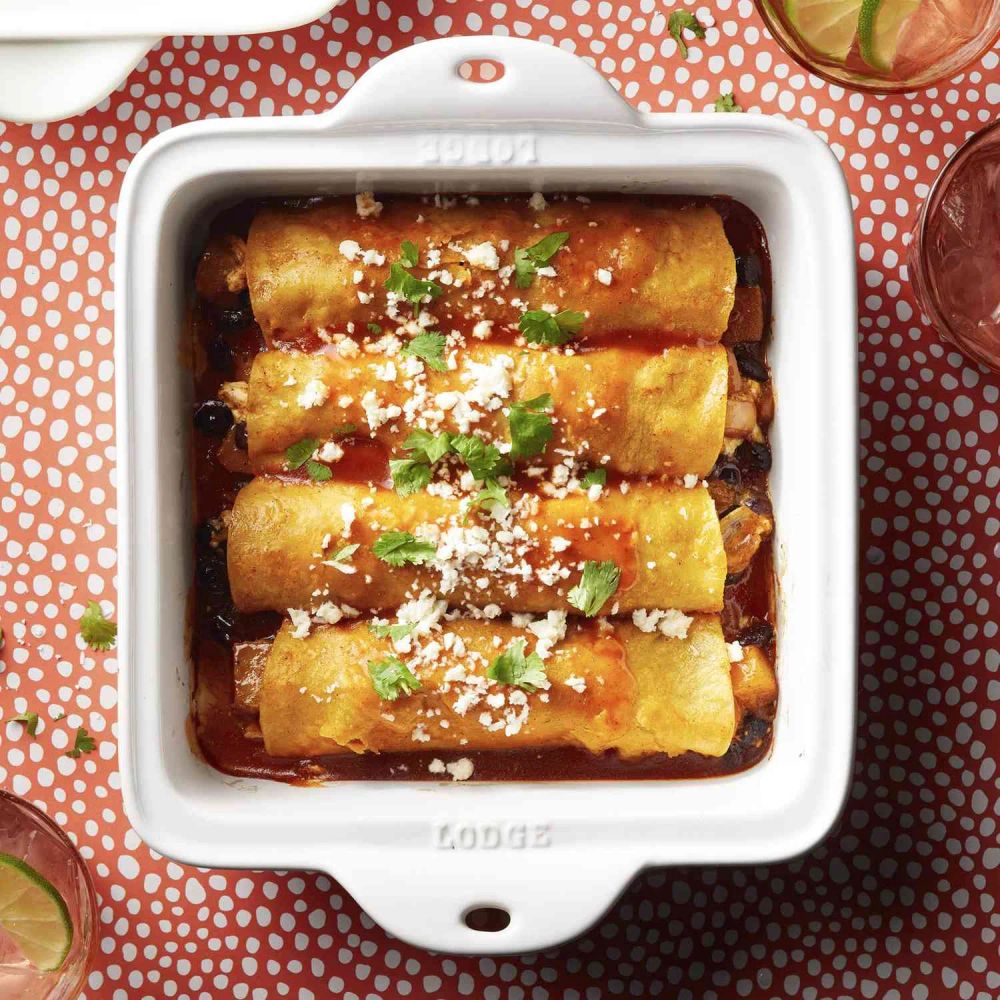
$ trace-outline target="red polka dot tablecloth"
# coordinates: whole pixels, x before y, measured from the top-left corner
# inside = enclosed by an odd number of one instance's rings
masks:
[[[688,7],[711,27],[683,60],[666,28],[672,2],[355,2],[309,25],[270,36],[168,39],[157,45],[112,96],[86,115],[47,126],[0,125],[2,216],[0,291],[0,620],[6,637],[0,673],[0,785],[38,803],[71,834],[89,863],[100,895],[101,940],[86,992],[87,998],[472,997],[484,998],[709,997],[992,998],[1000,993],[996,895],[1000,895],[997,801],[1000,530],[1000,380],[945,347],[919,317],[906,276],[906,241],[916,209],[946,159],[972,132],[996,117],[1000,98],[998,50],[946,85],[913,96],[875,97],[846,92],[805,73],[770,39],[749,0]],[[174,125],[204,117],[317,113],[334,103],[375,60],[401,47],[445,34],[508,33],[560,45],[593,61],[636,107],[656,111],[709,110],[719,93],[732,89],[746,112],[784,115],[819,131],[842,161],[853,197],[859,260],[862,491],[861,654],[856,766],[846,812],[825,842],[799,860],[767,867],[661,869],[639,875],[603,921],[580,939],[543,954],[496,959],[450,958],[414,949],[384,934],[330,878],[317,873],[204,872],[168,861],[143,846],[123,815],[116,755],[116,659],[84,648],[75,625],[88,599],[115,610],[116,552],[112,262],[116,200],[128,161],[150,137]],[[64,755],[79,725],[96,737],[96,752],[73,759]],[[10,718],[27,709],[42,716],[35,739]]]

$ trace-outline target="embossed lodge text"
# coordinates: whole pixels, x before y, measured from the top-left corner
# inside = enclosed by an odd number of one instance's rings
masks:
[[[433,824],[433,846],[438,849],[449,850],[497,849],[502,848],[514,849],[543,848],[551,846],[551,827],[543,823],[493,822],[447,822]]]

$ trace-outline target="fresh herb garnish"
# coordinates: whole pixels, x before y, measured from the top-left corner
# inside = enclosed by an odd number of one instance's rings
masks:
[[[413,453],[413,458],[418,458],[422,455],[425,461],[432,464],[440,460],[451,449],[451,436],[444,432],[434,435],[427,431],[418,429],[411,432],[403,444],[404,449]]]
[[[731,92],[722,94],[714,101],[714,111],[723,113],[730,112],[728,113],[743,112],[742,107],[736,103],[734,93]]]
[[[337,563],[347,561],[360,547],[358,543],[351,543],[341,547],[334,553],[325,562]]]
[[[416,245],[411,241],[407,240],[401,244],[400,253],[400,259],[403,265],[409,268],[416,267],[419,262],[419,251]]]
[[[369,628],[370,632],[377,638],[388,638],[394,642],[406,637],[415,629],[417,622],[410,623],[405,622],[393,624],[384,624],[370,623]]]
[[[388,291],[395,293],[400,297],[412,303],[416,314],[421,302],[426,298],[434,299],[441,295],[443,291],[442,287],[433,281],[417,279],[412,275],[398,262],[394,262],[390,268],[390,274],[383,285]]]
[[[420,491],[428,486],[431,480],[432,474],[431,466],[428,462],[409,458],[404,459],[391,459],[388,464],[394,488],[400,496],[407,496]]]
[[[606,485],[607,479],[607,471],[602,468],[589,470],[580,481],[582,489],[588,489],[592,486],[597,485],[602,487]]]
[[[533,692],[547,683],[543,662],[537,653],[533,652],[525,657],[526,640],[518,637],[490,664],[486,676],[503,684],[519,687],[529,692]]]
[[[681,10],[675,10],[668,19],[668,29],[670,34],[675,40],[682,57],[686,59],[688,54],[688,48],[683,38],[682,31],[687,30],[691,31],[698,39],[704,39],[706,31],[694,15],[687,11]]]
[[[309,460],[319,444],[318,439],[306,438],[288,447],[285,452],[286,464],[286,468],[290,470],[295,470],[301,467]]]
[[[510,459],[515,460],[532,456],[542,453],[554,434],[551,418],[543,411],[552,409],[553,404],[551,396],[547,393],[526,401],[512,404],[509,410],[508,421],[510,430],[511,444]]]
[[[419,358],[430,368],[439,372],[447,371],[447,364],[444,358],[444,350],[446,343],[446,339],[444,335],[438,332],[423,332],[413,338],[400,351],[401,356],[411,356]]]
[[[305,464],[306,471],[311,481],[316,482],[323,482],[332,479],[332,473],[329,467],[319,462],[309,459]]]
[[[373,551],[377,558],[392,566],[398,567],[408,564],[423,564],[436,556],[436,547],[429,542],[418,539],[409,532],[391,531],[381,534],[373,546]]]
[[[580,332],[586,317],[582,312],[567,310],[554,314],[544,310],[534,310],[523,313],[518,324],[528,343],[556,346],[564,344]]]
[[[114,646],[117,634],[117,625],[105,617],[99,604],[94,601],[89,601],[79,623],[79,631],[86,645],[92,649],[103,651],[108,651]]]
[[[383,329],[381,325],[377,323],[373,322],[366,323],[366,325],[369,332],[377,336],[383,334]]]
[[[337,435],[344,436],[352,434],[357,431],[358,428],[356,424],[352,423],[344,423],[346,424],[339,425],[332,429],[332,434]]]
[[[527,248],[516,248],[514,253],[515,281],[516,286],[520,288],[530,288],[538,267],[548,265],[552,258],[557,252],[569,239],[569,232],[555,232],[544,237],[532,246]]]
[[[452,435],[451,440],[451,450],[463,460],[476,480],[481,481],[510,473],[509,462],[503,458],[495,445],[485,443],[482,438],[475,435]]]
[[[66,751],[65,756],[76,759],[80,757],[82,753],[89,753],[96,749],[96,743],[93,737],[90,736],[85,728],[81,727],[77,729],[73,749]]]
[[[491,512],[498,507],[509,508],[511,504],[505,488],[501,486],[493,479],[489,479],[485,483],[483,488],[472,501],[470,509],[481,507]]]
[[[585,564],[580,582],[569,591],[567,599],[570,604],[588,617],[593,617],[599,612],[605,603],[616,591],[619,584],[621,572],[618,566],[612,561],[599,562],[588,560]]]
[[[390,656],[377,661],[373,660],[368,662],[368,671],[375,690],[381,699],[393,701],[404,694],[410,694],[420,690],[420,683],[411,671],[398,657]]]
[[[34,738],[36,734],[39,720],[38,714],[30,711],[26,711],[13,717],[11,721],[23,724],[26,731],[30,737]]]

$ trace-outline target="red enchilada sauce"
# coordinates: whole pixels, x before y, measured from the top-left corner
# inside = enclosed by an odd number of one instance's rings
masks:
[[[211,765],[228,774],[295,782],[322,780],[428,780],[428,764],[442,752],[416,750],[401,754],[351,754],[305,759],[274,758],[265,753],[255,715],[237,704],[234,676],[234,651],[243,644],[270,640],[281,626],[282,616],[272,613],[246,615],[235,611],[229,593],[224,542],[216,543],[220,512],[229,508],[251,474],[228,469],[219,461],[220,450],[229,449],[231,469],[238,466],[246,446],[245,427],[233,426],[232,413],[217,399],[221,383],[248,379],[252,359],[266,346],[244,291],[214,305],[197,295],[191,310],[191,331],[195,354],[195,410],[192,440],[195,478],[195,576],[190,597],[191,651],[195,675],[192,725],[198,750]],[[690,752],[673,758],[663,754],[623,761],[613,751],[599,756],[576,748],[534,750],[462,751],[474,764],[474,780],[659,779],[719,776],[750,768],[767,754],[772,738],[772,721],[744,712],[729,751],[718,759]],[[739,344],[740,366],[764,366],[771,302],[771,270],[764,232],[756,216],[747,207],[726,197],[704,199],[656,198],[657,203],[709,203],[718,211],[737,260],[737,303],[730,321],[731,339],[742,340],[737,325],[765,325],[761,342]],[[774,579],[771,542],[768,538],[742,574],[727,579],[722,624],[727,642],[739,640],[762,647],[774,662]],[[708,482],[720,515],[727,511],[727,498],[736,493],[752,508],[770,515],[767,481],[770,453],[766,443],[753,449],[742,446],[732,458],[721,457]],[[341,438],[344,454],[336,466],[337,479],[391,485],[386,449],[364,437]],[[219,212],[210,224],[210,237],[245,236],[261,201],[245,202]],[[646,353],[658,353],[670,344],[669,338],[624,332],[618,340]],[[620,563],[623,567],[622,588],[635,573],[635,550],[623,542]],[[306,337],[291,345],[307,351],[322,345]],[[290,472],[290,478],[305,478],[305,472]],[[295,201],[303,207],[314,199]]]

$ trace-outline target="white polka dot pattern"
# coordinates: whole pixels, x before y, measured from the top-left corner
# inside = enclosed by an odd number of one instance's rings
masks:
[[[999,381],[941,345],[915,309],[903,260],[913,214],[945,160],[971,132],[996,116],[1000,93],[997,50],[950,84],[903,98],[854,95],[805,73],[772,42],[748,0],[689,6],[709,28],[683,61],[666,27],[671,3],[422,1],[406,5],[355,0],[312,25],[269,37],[169,39],[158,45],[111,98],[83,117],[50,126],[0,126],[4,269],[0,281],[0,614],[6,635],[0,689],[3,719],[30,708],[42,717],[35,741],[12,721],[0,724],[0,783],[40,804],[72,834],[90,863],[101,897],[102,940],[86,997],[127,998],[476,996],[487,999],[601,996],[984,998],[1000,994],[994,897],[1000,858],[996,816],[1000,503]],[[861,321],[863,555],[858,752],[853,789],[840,825],[824,844],[796,862],[759,868],[683,869],[643,874],[594,931],[552,953],[500,960],[450,959],[417,951],[386,936],[326,875],[206,872],[167,862],[144,847],[122,814],[115,746],[116,658],[84,650],[75,623],[88,599],[115,602],[114,419],[111,262],[115,203],[123,171],[142,143],[169,126],[204,117],[314,113],[330,106],[378,57],[439,34],[514,34],[557,44],[591,59],[639,109],[662,111],[709,110],[718,94],[732,89],[746,111],[786,115],[822,133],[843,164],[851,187],[857,227]],[[81,724],[97,738],[97,751],[74,761],[63,754]]]

